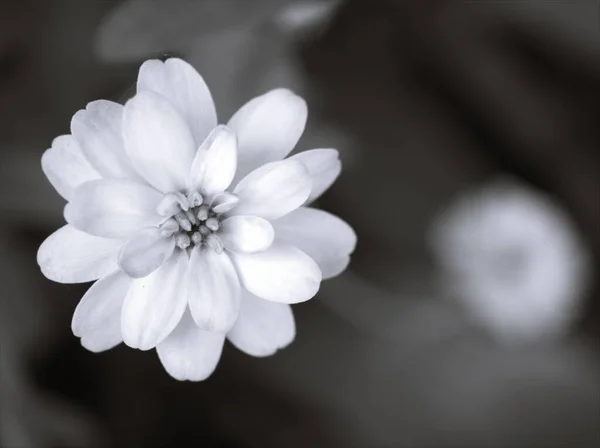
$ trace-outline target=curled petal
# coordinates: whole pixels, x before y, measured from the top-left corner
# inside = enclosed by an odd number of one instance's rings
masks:
[[[231,183],[235,174],[237,162],[236,151],[236,136],[231,130],[224,126],[217,126],[210,134],[200,147],[193,162],[190,175],[191,189],[196,191],[200,191],[203,195],[208,196],[223,192]]]
[[[228,212],[234,208],[237,204],[239,202],[239,198],[235,195],[228,192],[224,192],[216,195],[213,199],[211,206],[215,213],[224,213]]]

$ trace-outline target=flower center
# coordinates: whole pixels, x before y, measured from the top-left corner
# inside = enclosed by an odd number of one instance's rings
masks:
[[[237,202],[237,197],[229,193],[222,193],[215,195],[209,202],[199,192],[193,192],[186,195],[178,192],[166,194],[158,205],[157,210],[159,214],[168,218],[160,226],[162,236],[167,238],[174,237],[176,246],[183,249],[204,245],[219,253],[223,253],[223,244],[218,234],[222,214],[232,209]]]

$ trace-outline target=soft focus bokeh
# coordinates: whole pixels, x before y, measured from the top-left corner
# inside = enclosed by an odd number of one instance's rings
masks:
[[[597,1],[201,0],[170,1],[148,0],[1,0],[0,5],[0,208],[0,445],[4,448],[170,447],[343,448],[597,447],[600,443],[600,197],[600,7]],[[204,383],[180,383],[167,376],[155,354],[120,347],[98,355],[87,352],[69,330],[72,311],[88,285],[55,285],[40,274],[35,257],[39,244],[62,223],[63,201],[42,174],[39,158],[55,136],[69,132],[70,117],[88,102],[101,98],[123,102],[134,93],[137,68],[145,58],[181,56],[198,68],[212,90],[222,122],[247,100],[274,87],[290,87],[308,100],[308,128],[297,149],[336,147],[345,166],[339,180],[317,205],[345,218],[357,231],[359,244],[348,272],[324,283],[316,299],[294,307],[299,332],[293,345],[270,358],[254,359],[227,345],[216,373]]]

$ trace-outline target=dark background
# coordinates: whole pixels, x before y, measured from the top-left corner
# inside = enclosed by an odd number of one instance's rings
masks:
[[[49,447],[443,447],[596,447],[600,442],[599,292],[596,274],[583,301],[584,311],[566,337],[507,346],[470,321],[458,303],[443,299],[435,286],[437,269],[427,244],[427,231],[439,212],[457,196],[505,172],[550,196],[568,213],[595,261],[600,255],[599,175],[600,171],[600,8],[597,1],[339,1],[328,19],[306,25],[283,19],[278,10],[298,1],[152,1],[0,0],[0,205],[0,357],[0,442],[4,448]],[[215,374],[203,383],[179,383],[165,374],[154,352],[138,352],[123,346],[98,355],[85,351],[69,330],[72,311],[88,285],[57,285],[41,276],[34,257],[42,240],[61,225],[63,203],[42,174],[39,158],[55,136],[69,132],[70,117],[88,102],[100,98],[123,101],[132,95],[138,65],[149,57],[183,56],[201,72],[212,90],[222,122],[249,98],[278,85],[294,88],[309,101],[309,123],[298,148],[338,147],[345,167],[340,179],[318,204],[351,222],[360,240],[348,273],[324,283],[317,299],[294,307],[298,331],[295,343],[267,360],[252,358],[227,345]]]

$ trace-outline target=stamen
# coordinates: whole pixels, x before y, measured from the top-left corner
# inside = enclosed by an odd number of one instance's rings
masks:
[[[187,195],[187,199],[189,203],[190,208],[194,208],[200,206],[203,202],[203,198],[201,194],[197,192],[193,192]]]
[[[218,254],[222,253],[224,248],[223,244],[220,238],[214,234],[211,234],[206,237],[205,241],[207,246],[212,249]]]
[[[183,249],[187,249],[190,245],[191,244],[190,237],[185,233],[179,233],[176,237],[176,244],[179,248]]]
[[[190,209],[186,211],[185,212],[186,216],[189,221],[194,225],[198,224],[198,221],[196,217],[191,209]]]
[[[190,221],[188,219],[185,213],[186,212],[179,212],[178,214],[174,216],[175,219],[181,228],[182,228],[186,231],[190,231],[192,229],[192,225]]]
[[[200,221],[206,221],[204,220],[208,219],[209,213],[209,207],[206,205],[202,205],[201,207],[200,205],[198,212],[197,211],[197,216]]]
[[[161,234],[164,237],[169,237],[179,230],[179,226],[177,222],[172,218],[165,222],[160,226]]]
[[[190,207],[189,203],[186,197],[186,196],[179,192],[176,192],[175,195],[176,196],[180,206],[183,211],[187,211]]]
[[[204,244],[220,254],[224,251],[224,244],[216,233],[220,227],[218,212],[223,212],[231,210],[239,200],[237,196],[229,193],[221,193],[215,196],[210,204],[205,203],[201,193],[193,191],[186,196],[178,192],[164,195],[157,208],[158,213],[172,216],[160,226],[161,236],[166,237],[174,236],[176,246],[183,249],[187,249],[191,246],[199,246]]]
[[[217,231],[219,228],[219,222],[216,218],[212,217],[208,219],[207,219],[205,223],[206,227],[213,231]]]
[[[202,243],[203,237],[199,232],[194,232],[191,237],[191,241],[192,241],[194,245],[199,245]]]

